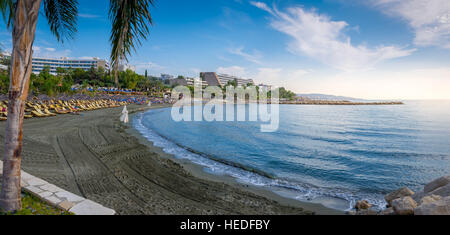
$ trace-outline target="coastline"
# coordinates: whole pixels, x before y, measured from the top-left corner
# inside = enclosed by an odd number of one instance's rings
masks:
[[[312,214],[344,214],[344,212],[326,208],[319,204],[306,203],[281,197],[267,190],[238,183],[230,177],[215,176],[204,172],[202,168],[191,163],[178,160],[154,146],[129,125],[119,124],[120,108],[114,108],[81,113],[81,115],[63,115],[40,119],[32,119],[24,121],[23,169],[32,174],[73,193],[98,202],[117,211],[118,214],[193,214]],[[148,109],[135,105],[128,106],[130,113],[144,111]],[[0,141],[4,142],[4,121],[0,126]],[[165,106],[155,106],[150,108],[160,108]],[[1,144],[0,151],[4,148]]]
[[[312,101],[286,101],[280,102],[280,104],[291,105],[327,105],[356,106],[364,106],[391,105],[404,105],[404,103],[402,102],[389,101],[383,102],[362,102],[342,101],[334,101],[318,100],[314,100],[316,101],[310,100]]]
[[[233,187],[239,188],[241,190],[248,191],[262,197],[264,197],[286,206],[299,208],[303,208],[305,210],[311,211],[318,215],[340,215],[345,214],[345,212],[326,207],[321,204],[316,203],[304,202],[286,197],[284,197],[269,190],[264,188],[248,184],[237,182],[236,179],[230,176],[212,174],[204,171],[203,167],[185,159],[179,159],[170,154],[163,151],[161,147],[154,146],[152,142],[147,139],[139,133],[139,131],[132,127],[133,117],[139,113],[135,112],[129,115],[131,122],[125,126],[127,126],[126,132],[138,139],[140,143],[147,146],[151,151],[156,153],[162,157],[178,163],[187,171],[195,177],[198,178],[219,183],[224,183]],[[146,109],[138,112],[144,112],[150,109]]]

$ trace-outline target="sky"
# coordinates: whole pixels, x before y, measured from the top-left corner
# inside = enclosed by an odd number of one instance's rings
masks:
[[[297,93],[321,93],[371,99],[450,99],[450,0],[442,0],[254,0],[156,0],[151,12],[154,22],[148,39],[129,59],[129,63],[136,66],[137,72],[143,74],[146,69],[149,74],[158,76],[162,73],[198,77],[200,72],[216,72],[254,79],[257,84],[261,83],[285,87]],[[108,17],[108,0],[79,0],[78,31],[74,39],[60,44],[51,33],[43,13],[39,17],[33,53],[38,56],[80,58],[97,57],[108,59],[110,51],[109,35],[111,26]],[[3,48],[11,48],[11,34],[2,23],[0,27],[0,41]]]

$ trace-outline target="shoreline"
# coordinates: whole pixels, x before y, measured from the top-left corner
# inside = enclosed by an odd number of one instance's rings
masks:
[[[40,119],[36,118],[25,120],[24,125],[23,156],[22,167],[25,171],[73,193],[98,202],[107,207],[114,209],[119,214],[125,215],[152,214],[168,215],[172,214],[187,215],[226,214],[279,214],[283,215],[294,214],[344,214],[344,212],[326,208],[320,204],[306,203],[281,197],[267,190],[241,184],[227,177],[214,176],[205,172],[202,168],[191,163],[179,161],[156,147],[131,127],[118,123],[122,108],[112,108],[79,113],[81,115],[62,115]],[[142,107],[135,105],[128,106],[130,113],[134,113],[165,106]],[[4,121],[0,125],[0,141],[4,142]],[[0,144],[0,152],[4,146]]]
[[[161,147],[154,146],[152,142],[144,137],[141,133],[132,126],[134,118],[138,113],[147,111],[151,109],[147,109],[130,114],[130,123],[124,125],[127,126],[126,132],[138,139],[140,143],[145,145],[152,151],[157,153],[162,157],[175,162],[183,166],[183,168],[196,177],[206,180],[213,181],[219,183],[224,183],[243,190],[249,191],[258,195],[275,201],[283,205],[302,208],[313,212],[319,215],[340,215],[345,214],[345,212],[330,208],[318,203],[305,202],[282,196],[268,189],[261,187],[238,182],[234,177],[226,175],[216,175],[205,171],[203,166],[194,163],[186,159],[179,159],[171,154],[164,152]],[[160,108],[166,108],[171,106],[159,107]]]
[[[366,106],[389,105],[404,105],[404,103],[402,102],[361,102],[341,101],[332,101],[318,100],[316,101],[288,101],[280,102],[280,104],[287,105],[335,105],[340,106],[338,105],[347,106],[363,106],[368,105]]]

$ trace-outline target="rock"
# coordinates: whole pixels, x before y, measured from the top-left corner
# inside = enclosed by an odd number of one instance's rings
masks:
[[[413,191],[406,187],[399,189],[393,192],[392,192],[385,196],[385,199],[389,206],[393,205],[391,204],[393,200],[398,199],[400,198],[414,195],[414,193]]]
[[[410,196],[406,196],[406,197],[399,198],[392,201],[392,205],[393,209],[397,215],[412,215],[414,214],[414,210],[417,206],[417,204]]]
[[[389,208],[388,208],[380,212],[379,215],[395,215],[395,212],[393,208],[391,207]]]
[[[426,193],[422,191],[416,193],[412,196],[411,197],[417,202],[421,202],[421,200],[425,197],[434,195],[437,196],[445,197],[450,196],[450,184],[448,184],[444,186],[436,189],[434,191],[427,193]]]
[[[371,208],[372,206],[368,201],[364,200],[360,201],[358,201],[355,205],[355,210],[356,208],[359,212],[361,210],[365,210]]]
[[[450,215],[450,197],[446,197],[441,199],[440,200],[422,204],[419,207],[415,208],[414,213],[416,215]]]
[[[419,204],[421,205],[431,203],[433,203],[442,199],[442,197],[438,195],[429,195],[431,196],[426,196],[421,199]]]
[[[415,194],[411,196],[416,202],[420,202],[423,197],[427,196],[427,194],[422,191],[418,191],[420,192],[416,192]]]
[[[440,187],[436,189],[427,195],[427,196],[430,195],[437,195],[443,197],[449,197],[450,195],[450,184],[447,184],[447,185]]]
[[[427,193],[431,192],[437,189],[438,188],[445,186],[449,184],[450,184],[450,175],[449,175],[437,179],[427,184],[424,188],[424,192]]]

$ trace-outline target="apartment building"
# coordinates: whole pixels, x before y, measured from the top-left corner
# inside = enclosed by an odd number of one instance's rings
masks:
[[[246,79],[238,77],[225,74],[218,74],[214,72],[201,72],[200,75],[201,79],[206,82],[209,86],[226,86],[229,82],[236,81],[237,85],[240,86],[246,86],[249,84],[255,84],[253,80],[254,79]]]
[[[32,59],[32,73],[39,74],[46,66],[50,67],[50,73],[56,74],[57,68],[74,69],[78,69],[76,68],[82,69],[86,71],[90,70],[92,67],[98,69],[96,68],[102,67],[106,70],[110,70],[109,62],[105,60],[97,58],[87,59],[69,59],[65,57],[59,59],[43,58],[39,58],[37,57]]]

